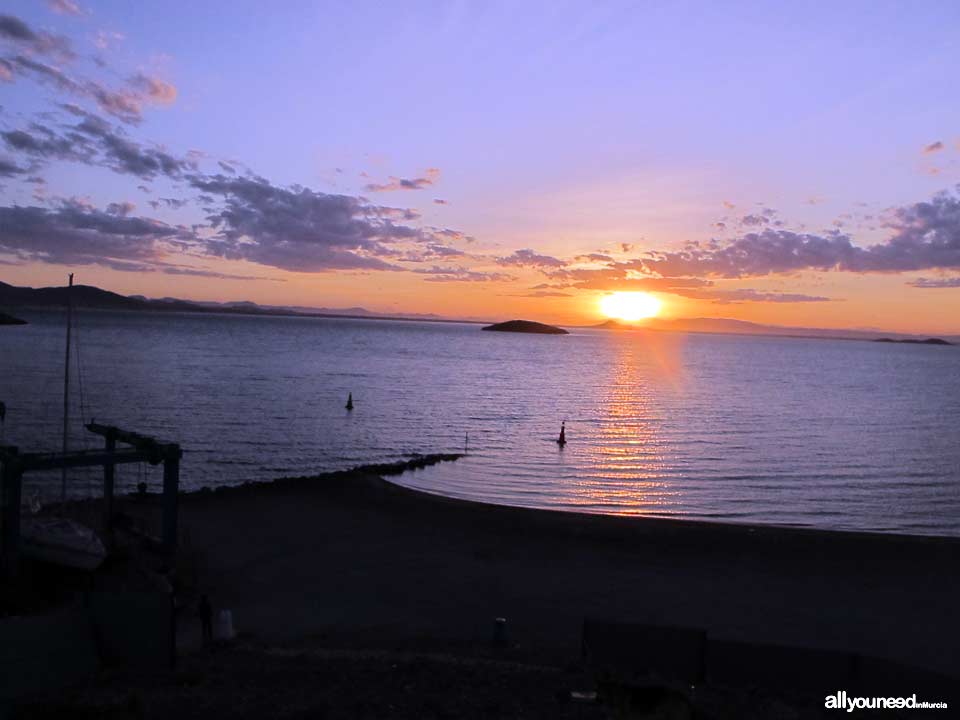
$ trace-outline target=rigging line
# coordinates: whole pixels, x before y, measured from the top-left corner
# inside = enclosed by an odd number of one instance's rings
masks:
[[[80,414],[81,426],[87,421],[87,410],[85,400],[84,385],[83,378],[84,374],[81,362],[80,331],[79,312],[74,320],[74,329],[76,349],[76,358],[80,405]],[[86,434],[84,436],[85,440],[87,440]]]

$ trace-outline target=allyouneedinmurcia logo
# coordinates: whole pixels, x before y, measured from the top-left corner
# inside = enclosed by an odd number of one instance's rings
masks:
[[[846,691],[840,690],[836,694],[826,696],[824,708],[851,711],[865,709],[947,709],[947,702],[940,702],[918,701],[915,694],[908,697],[850,697]]]

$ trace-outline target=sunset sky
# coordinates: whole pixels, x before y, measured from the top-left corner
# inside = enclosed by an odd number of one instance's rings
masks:
[[[5,3],[0,15],[0,280],[19,285],[61,285],[71,270],[81,282],[128,294],[416,313],[495,319],[519,317],[566,324],[596,321],[603,294],[619,289],[655,293],[665,317],[728,317],[782,325],[960,333],[960,3],[738,3],[489,2],[381,3],[147,3],[40,0]]]

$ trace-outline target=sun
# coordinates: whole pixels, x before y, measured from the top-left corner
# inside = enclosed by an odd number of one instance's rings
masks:
[[[628,321],[634,321],[656,316],[660,312],[661,302],[656,297],[644,292],[615,292],[603,297],[600,301],[601,312],[608,317]]]

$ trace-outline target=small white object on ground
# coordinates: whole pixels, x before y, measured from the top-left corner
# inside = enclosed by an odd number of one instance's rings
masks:
[[[232,611],[227,609],[218,611],[215,632],[216,638],[220,640],[232,640],[235,636],[233,624]]]

